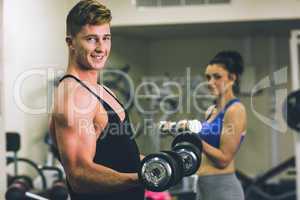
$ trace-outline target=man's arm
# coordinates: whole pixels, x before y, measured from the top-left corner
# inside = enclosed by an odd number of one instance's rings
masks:
[[[99,193],[108,193],[126,190],[138,186],[138,181],[137,174],[133,173],[121,173],[101,165],[94,163],[93,160],[95,153],[98,135],[96,135],[94,120],[97,109],[102,109],[104,114],[101,114],[100,124],[97,126],[104,128],[107,122],[107,116],[105,110],[102,108],[97,108],[97,104],[99,107],[99,102],[87,91],[72,86],[66,90],[69,92],[62,91],[66,89],[59,88],[59,93],[63,93],[63,100],[61,101],[57,99],[54,117],[55,122],[56,136],[57,144],[62,162],[68,179],[73,190],[80,193],[98,192]]]

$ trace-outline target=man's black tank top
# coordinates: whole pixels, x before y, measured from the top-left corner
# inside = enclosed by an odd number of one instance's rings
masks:
[[[136,143],[134,139],[132,139],[133,133],[130,124],[130,120],[127,111],[125,109],[125,118],[123,122],[120,119],[118,115],[111,107],[108,103],[107,103],[99,96],[90,89],[89,87],[76,77],[72,75],[65,75],[60,81],[60,82],[66,78],[73,78],[96,97],[100,102],[106,111],[108,115],[108,122],[105,128],[101,134],[97,141],[95,157],[94,158],[94,162],[98,164],[102,165],[115,170],[119,172],[128,173],[137,173],[140,166],[140,162],[139,151]],[[144,200],[144,189],[140,187],[125,191],[108,194],[79,194],[74,191],[70,188],[68,183],[69,192],[72,200],[132,200]],[[125,107],[108,90],[103,87],[123,108]]]

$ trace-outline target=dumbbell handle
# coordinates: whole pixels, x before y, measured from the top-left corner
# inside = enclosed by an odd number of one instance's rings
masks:
[[[202,125],[200,121],[198,120],[182,120],[177,122],[161,121],[159,123],[159,130],[163,133],[165,133],[170,134],[175,136],[179,133],[184,132],[197,133],[201,132],[202,128]]]
[[[26,192],[25,195],[27,197],[37,200],[50,200],[48,199],[43,197],[36,194],[34,194],[30,192]]]

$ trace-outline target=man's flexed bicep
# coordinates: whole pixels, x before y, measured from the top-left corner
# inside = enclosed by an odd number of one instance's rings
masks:
[[[55,104],[55,110],[54,117],[56,133],[57,146],[60,153],[61,160],[67,174],[70,173],[78,173],[74,170],[80,169],[81,165],[92,162],[95,153],[97,136],[94,128],[93,119],[95,114],[96,106],[95,101],[90,94],[78,87],[78,85],[72,82],[67,82],[58,88]]]
[[[96,146],[96,141],[97,137],[91,125],[89,130],[84,130],[87,128],[79,125],[81,119],[73,119],[75,123],[72,125],[65,126],[63,123],[67,120],[65,116],[57,115],[55,120],[57,145],[62,163],[68,176],[72,174],[76,175],[80,169],[80,168],[84,168],[86,164],[90,164],[93,160],[95,152]],[[87,121],[83,122],[87,125]],[[81,120],[87,120],[86,118]]]

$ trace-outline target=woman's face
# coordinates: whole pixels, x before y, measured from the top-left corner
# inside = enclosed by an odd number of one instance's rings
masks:
[[[235,79],[233,74],[231,74],[225,69],[223,65],[219,64],[211,64],[213,65],[208,65],[205,72],[205,75],[208,82],[208,89],[210,90],[211,94],[217,97],[223,96],[225,93],[231,90],[232,93],[232,86],[234,82]]]

